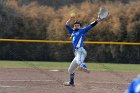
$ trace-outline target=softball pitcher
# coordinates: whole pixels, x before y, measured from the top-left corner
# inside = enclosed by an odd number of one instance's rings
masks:
[[[87,54],[86,50],[84,48],[84,44],[83,44],[85,37],[86,32],[87,32],[99,22],[100,20],[99,18],[95,21],[88,25],[87,27],[81,28],[81,24],[80,22],[76,22],[74,23],[74,27],[72,27],[74,28],[70,27],[70,22],[72,21],[73,17],[71,17],[66,23],[66,28],[69,32],[71,34],[73,47],[74,49],[75,57],[71,63],[69,67],[68,71],[70,75],[70,80],[69,82],[65,82],[64,85],[67,86],[74,86],[74,74],[75,76],[74,72],[77,67],[79,67],[79,69],[88,73],[89,73],[89,69],[88,71],[86,64],[84,62],[85,59]]]
[[[81,27],[81,23],[79,22],[75,22],[74,25],[73,29],[70,25],[70,22],[74,19],[75,15],[76,14],[72,14],[70,18],[66,23],[66,28],[69,32],[71,34],[73,47],[74,49],[75,57],[71,63],[69,67],[68,71],[70,75],[70,79],[69,82],[65,82],[64,85],[67,86],[74,86],[74,77],[75,73],[74,75],[75,70],[77,67],[81,70],[85,72],[88,72],[89,74],[89,70],[87,68],[86,64],[84,62],[85,59],[87,54],[86,49],[85,51],[84,46],[85,34],[93,27],[99,22],[103,19],[107,17],[109,15],[109,11],[104,7],[101,7],[98,13],[98,18],[86,27],[82,28]]]

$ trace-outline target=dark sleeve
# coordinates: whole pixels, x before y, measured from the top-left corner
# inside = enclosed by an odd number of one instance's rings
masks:
[[[98,22],[96,21],[92,22],[91,25],[92,27],[96,25]]]
[[[84,28],[84,32],[86,33],[88,31],[98,23],[97,21],[93,21],[93,22],[88,25],[88,26]]]
[[[71,35],[73,33],[73,29],[68,25],[66,25],[66,28],[69,32]]]

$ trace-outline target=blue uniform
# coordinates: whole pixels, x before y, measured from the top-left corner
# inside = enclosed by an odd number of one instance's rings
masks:
[[[67,30],[68,30],[71,35],[72,39],[72,43],[75,50],[76,49],[84,46],[84,42],[83,44],[84,41],[86,32],[92,28],[94,26],[91,24],[87,26],[87,27],[79,29],[78,31],[74,31],[69,25],[66,25]]]
[[[87,67],[85,63],[84,62],[85,58],[87,54],[86,50],[83,48],[84,44],[84,42],[85,36],[87,31],[91,29],[91,28],[97,24],[97,21],[95,21],[93,22],[86,27],[84,28],[82,28],[77,31],[76,31],[68,25],[66,25],[67,30],[68,30],[71,35],[72,39],[72,42],[75,54],[75,57],[71,63],[69,67],[68,71],[70,74],[70,79],[69,84],[74,85],[74,74],[75,76],[74,72],[77,67],[80,66],[84,69],[88,68]]]
[[[129,87],[128,86],[128,90],[124,93],[140,93],[140,77],[137,78],[133,80],[132,81]]]

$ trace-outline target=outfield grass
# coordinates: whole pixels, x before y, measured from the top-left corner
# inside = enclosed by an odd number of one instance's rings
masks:
[[[70,64],[71,63],[66,62],[68,63],[64,62],[43,62],[35,61],[37,62],[33,61],[0,61],[0,68],[33,68],[48,69],[68,69],[68,68]],[[140,72],[140,64],[117,64],[101,63],[88,63],[88,67],[90,70],[99,71],[111,71],[126,72]]]

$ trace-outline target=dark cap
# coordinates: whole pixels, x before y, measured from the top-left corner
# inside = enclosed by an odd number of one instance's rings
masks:
[[[78,21],[75,21],[74,24],[80,24],[78,25],[82,26],[82,23]]]

